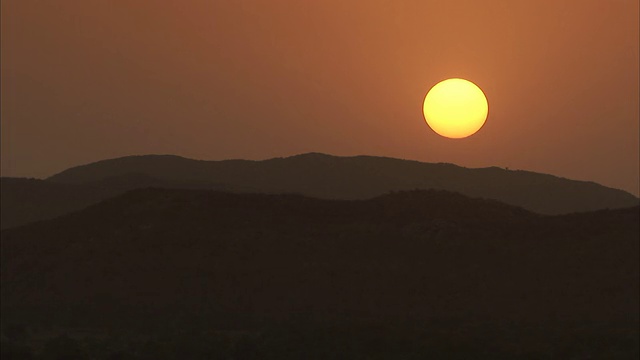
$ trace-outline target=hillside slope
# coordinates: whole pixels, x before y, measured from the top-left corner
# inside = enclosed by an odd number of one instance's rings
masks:
[[[171,182],[224,185],[226,190],[277,193],[297,193],[309,196],[330,199],[366,199],[393,191],[420,189],[436,189],[458,192],[468,196],[493,199],[543,214],[559,214],[638,205],[638,198],[621,190],[611,189],[594,183],[569,180],[549,175],[523,171],[511,171],[495,167],[490,168],[470,169],[450,164],[434,164],[388,158],[364,156],[350,157],[339,157],[315,153],[310,153],[296,156],[259,161],[234,160],[220,161],[198,161],[172,156],[135,156],[102,161],[70,169],[51,177],[50,181],[71,184],[81,184],[99,181],[109,177],[136,173]]]
[[[80,184],[69,184],[36,179],[0,177],[0,224],[2,229],[10,228],[53,218],[76,211],[97,203],[108,198],[116,196],[133,189],[153,187],[195,189],[202,188],[221,190],[225,187],[214,184],[200,185],[194,182],[186,183],[180,183],[157,179],[141,174],[129,173],[124,175],[106,177],[97,181]]]
[[[24,227],[2,231],[2,313],[68,317],[81,322],[126,320],[123,311],[160,317],[176,314],[204,317],[227,323],[279,321],[302,315],[324,321],[366,321],[389,322],[443,317],[498,321],[555,319],[607,321],[638,320],[638,208],[551,217],[541,216],[493,201],[477,200],[442,191],[401,192],[368,200],[350,201],[322,200],[293,195],[232,194],[206,191],[148,189],[133,191],[70,215]]]

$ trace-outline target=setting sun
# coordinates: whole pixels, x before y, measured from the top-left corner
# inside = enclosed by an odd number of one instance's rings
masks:
[[[488,102],[482,90],[475,84],[467,80],[456,78],[441,81],[431,88],[425,98],[423,106],[423,113],[426,121],[433,131],[442,136],[450,138],[464,138],[474,134],[483,126],[487,118],[488,112]]]

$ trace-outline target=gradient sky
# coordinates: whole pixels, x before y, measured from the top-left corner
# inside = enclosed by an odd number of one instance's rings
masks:
[[[432,162],[450,162],[469,167],[498,166],[542,172],[575,179],[589,180],[639,194],[639,33],[637,0],[446,0],[325,0],[321,1],[277,0],[214,1],[210,0],[2,0],[1,170],[3,176],[45,177],[74,165],[133,154],[174,154],[197,159],[263,159],[309,152],[322,152],[337,155],[378,155]],[[490,112],[485,128],[470,138],[455,141],[438,136],[427,127],[422,116],[422,101],[429,88],[442,79],[461,76],[478,84],[488,96]]]

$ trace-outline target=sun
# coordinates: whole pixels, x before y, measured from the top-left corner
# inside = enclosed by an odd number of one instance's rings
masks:
[[[477,85],[467,80],[457,78],[453,78],[439,82],[428,91],[423,104],[423,113],[427,123],[433,131],[444,137],[458,139],[467,137],[474,134],[482,128],[488,116],[488,103],[485,94]]]

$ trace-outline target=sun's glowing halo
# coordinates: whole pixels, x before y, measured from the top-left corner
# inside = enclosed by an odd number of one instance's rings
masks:
[[[458,78],[453,78],[439,82],[428,91],[423,104],[423,113],[427,123],[433,131],[442,136],[455,139],[464,138],[474,134],[484,125],[488,114],[488,101],[480,88],[470,81]]]

